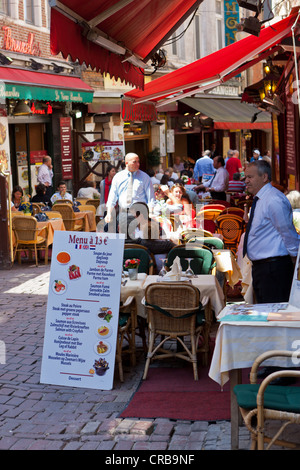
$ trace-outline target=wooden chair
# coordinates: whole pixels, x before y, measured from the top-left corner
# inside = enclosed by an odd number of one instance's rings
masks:
[[[145,273],[149,275],[153,275],[156,267],[155,259],[154,255],[150,252],[148,248],[144,247],[143,245],[135,244],[125,243],[124,249],[123,262],[127,259],[131,259],[135,258],[140,259],[141,262],[138,269],[138,273]]]
[[[83,219],[76,219],[76,217],[71,204],[59,203],[55,203],[53,206],[53,210],[60,213],[63,219],[64,224],[67,231],[83,231],[84,229],[84,223]]]
[[[177,357],[192,363],[193,367],[194,380],[198,380],[197,355],[197,347],[200,336],[204,332],[205,313],[201,312],[200,293],[196,287],[188,283],[180,282],[169,283],[167,282],[161,282],[148,285],[145,292],[145,301],[148,317],[149,336],[147,357],[143,377],[145,381],[151,360],[158,360],[173,357]],[[164,343],[169,340],[176,340],[182,347],[182,351],[163,348]],[[190,348],[189,348],[183,337],[190,337]],[[155,342],[159,334],[161,335],[160,340],[156,346]],[[200,319],[197,323],[197,315]]]
[[[48,263],[48,255],[47,234],[48,230],[46,225],[44,228],[46,229],[46,236],[45,238],[38,235],[38,231],[42,230],[37,228],[37,221],[35,217],[22,215],[24,216],[14,217],[12,220],[12,228],[14,232],[16,239],[16,244],[14,249],[13,258],[14,262],[18,252],[18,261],[21,265],[21,252],[25,250],[29,250],[30,255],[32,250],[34,250],[35,256],[35,262],[38,267],[38,251],[43,250],[45,251],[45,265],[49,264]]]
[[[124,381],[123,366],[122,359],[125,354],[130,354],[130,363],[133,368],[136,364],[136,357],[135,334],[137,318],[136,306],[136,302],[134,296],[129,296],[124,303],[120,305],[119,314],[119,319],[117,340],[116,351],[116,361],[118,365],[119,375],[121,383]]]
[[[200,210],[202,211],[203,210],[220,209],[221,211],[225,209],[226,208],[225,205],[221,204],[212,204],[214,203],[211,204],[203,205]]]
[[[271,445],[277,445],[299,449],[299,445],[286,440],[278,440],[286,426],[293,423],[300,424],[300,386],[287,386],[269,385],[271,381],[278,377],[295,377],[300,378],[300,370],[286,370],[282,369],[269,375],[263,380],[261,384],[257,384],[257,369],[264,361],[272,357],[293,357],[296,351],[277,350],[266,352],[260,355],[253,364],[250,375],[250,384],[242,384],[234,386],[234,391],[244,421],[251,434],[252,443],[251,450],[264,450],[265,443],[268,443],[266,450],[270,449]],[[269,420],[284,421],[277,433],[271,438],[265,435],[265,422]]]
[[[95,207],[95,211],[97,209],[100,204],[100,199],[88,199],[85,204],[87,205],[91,205]]]
[[[216,228],[216,233],[222,234],[225,248],[230,249],[235,256],[242,233],[245,231],[245,222],[242,217],[232,214],[222,214],[215,220]]]
[[[222,212],[225,209],[219,208],[212,208],[211,210],[209,205],[204,209],[200,210],[197,214],[197,219],[204,220],[210,220],[214,221]]]

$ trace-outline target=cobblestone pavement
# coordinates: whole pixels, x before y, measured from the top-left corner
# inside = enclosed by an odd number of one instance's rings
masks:
[[[40,373],[50,267],[42,265],[38,267],[23,263],[8,270],[0,270],[0,347],[5,343],[6,361],[1,360],[0,348],[0,450],[103,450],[115,452],[125,450],[176,451],[219,450],[230,450],[230,422],[177,421],[166,419],[122,419],[117,417],[139,385],[144,366],[144,358],[142,354],[138,356],[136,369],[124,366],[124,383],[120,382],[116,371],[113,391],[105,391],[40,384]],[[246,428],[240,427],[240,449],[249,449],[250,442],[249,433]]]

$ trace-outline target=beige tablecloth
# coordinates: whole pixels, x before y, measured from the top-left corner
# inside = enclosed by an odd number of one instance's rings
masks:
[[[84,219],[84,231],[88,232],[92,232],[96,231],[96,222],[95,213],[91,211],[82,211],[78,212],[75,212],[75,218],[78,219]]]
[[[62,218],[57,218],[59,219],[50,219],[46,221],[37,223],[37,228],[41,230],[38,233],[39,236],[45,237],[45,231],[44,227],[48,228],[47,240],[47,244],[48,246],[52,244],[53,242],[54,234],[54,230],[65,231],[65,227]]]
[[[134,296],[136,300],[137,310],[137,315],[146,318],[145,309],[141,302],[144,296],[144,292],[143,285],[148,275],[140,272],[137,280],[130,280],[128,276],[122,281],[121,286],[121,296],[120,300],[124,303],[128,296]],[[123,285],[125,282],[125,286]]]

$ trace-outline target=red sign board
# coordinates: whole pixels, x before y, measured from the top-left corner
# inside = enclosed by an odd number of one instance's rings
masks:
[[[73,178],[72,155],[71,136],[71,117],[61,117],[60,120],[60,125],[61,147],[62,169],[62,178],[66,180]]]

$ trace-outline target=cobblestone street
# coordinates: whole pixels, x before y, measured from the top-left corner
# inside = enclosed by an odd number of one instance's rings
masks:
[[[142,352],[137,358],[137,365],[135,370],[124,364],[124,383],[120,382],[116,371],[113,391],[107,391],[40,384],[40,375],[44,328],[47,303],[49,267],[42,265],[37,268],[24,263],[20,266],[16,265],[10,270],[0,270],[0,340],[5,343],[6,353],[6,362],[0,365],[0,450],[105,450],[109,451],[134,450],[167,451],[230,450],[230,422],[177,421],[165,419],[119,419],[118,415],[130,399],[139,384],[144,366],[144,358]],[[250,442],[249,433],[246,428],[240,427],[240,449],[249,449]]]

